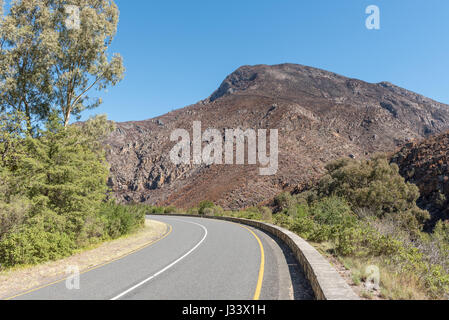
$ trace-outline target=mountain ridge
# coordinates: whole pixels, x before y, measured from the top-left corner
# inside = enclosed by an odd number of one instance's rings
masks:
[[[286,188],[296,188],[317,177],[323,173],[325,163],[339,157],[367,157],[376,152],[390,152],[409,142],[422,139],[449,129],[449,106],[386,82],[373,84],[361,80],[349,78],[323,70],[294,64],[242,66],[226,77],[219,87],[207,98],[197,103],[152,119],[117,124],[117,130],[105,141],[111,146],[106,157],[111,164],[109,184],[120,201],[127,202],[131,201],[187,207],[195,205],[201,200],[208,199],[216,202],[224,207],[233,209],[256,205],[271,198]],[[168,140],[173,129],[183,128],[191,132],[193,121],[201,121],[203,130],[210,127],[222,130],[226,128],[279,129],[279,173],[274,177],[260,177],[257,173],[257,166],[224,165],[220,166],[172,165],[168,155],[174,144]]]

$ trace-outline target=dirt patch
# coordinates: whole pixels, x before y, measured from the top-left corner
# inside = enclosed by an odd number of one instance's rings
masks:
[[[124,257],[129,254],[139,250],[153,243],[165,235],[169,229],[167,225],[161,222],[146,219],[145,228],[135,234],[125,237],[104,243],[93,249],[83,251],[65,259],[50,262],[40,265],[13,270],[0,272],[0,299],[4,299],[43,285],[48,284],[63,279],[67,277],[67,270],[76,265],[82,273]]]

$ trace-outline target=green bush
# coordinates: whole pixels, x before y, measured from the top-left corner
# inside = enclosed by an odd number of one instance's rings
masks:
[[[214,216],[214,212],[213,208],[204,208],[203,213],[201,213],[205,216],[210,216],[208,217]]]
[[[320,240],[314,237],[317,226],[312,217],[307,215],[299,216],[295,218],[291,218],[290,216],[283,214],[279,214],[279,217],[276,217],[276,222],[285,227],[291,230],[307,240],[313,240],[311,239]],[[282,215],[286,217],[281,218]]]
[[[187,213],[190,215],[199,215],[199,209],[195,207],[188,209]]]
[[[401,242],[389,236],[381,235],[373,229],[367,226],[359,225],[360,226],[343,229],[338,235],[336,246],[336,250],[340,255],[345,256],[373,257],[378,256],[390,256],[396,253],[402,246]]]
[[[177,211],[179,210],[175,207],[171,206],[164,208],[164,213],[167,214],[171,214],[179,212]]]
[[[326,197],[309,205],[306,203],[302,202],[285,210],[281,213],[276,214],[274,219],[275,223],[279,224],[295,232],[304,238],[316,242],[321,242],[335,238],[338,232],[343,229],[353,226],[357,220],[350,207],[344,199],[337,197]]]
[[[257,207],[250,207],[250,208],[243,210],[234,212],[233,215],[235,217],[244,219],[261,220],[262,220],[262,215]]]
[[[213,215],[216,216],[224,216],[224,211],[222,207],[220,206],[215,206],[211,209],[213,209]]]
[[[145,218],[146,210],[145,206],[133,205],[127,206],[121,205],[117,205],[114,203],[106,203],[101,206],[100,215],[105,223],[105,234],[109,237],[113,239],[120,237],[120,236],[129,234],[135,231],[143,226],[145,222]]]
[[[210,201],[206,200],[199,202],[198,214],[201,215],[205,215],[204,210],[207,208],[212,208],[214,207],[214,203]]]
[[[288,208],[295,204],[294,198],[292,196],[289,192],[283,192],[274,198],[274,203],[277,208],[278,213],[279,212]]]
[[[415,204],[419,196],[419,190],[415,185],[405,182],[404,178],[400,176],[397,164],[390,164],[386,156],[378,155],[369,160],[363,160],[359,161],[350,159],[343,159],[332,162],[326,166],[328,174],[320,180],[318,188],[319,197],[336,195],[347,200],[353,210],[357,210],[361,208],[366,208],[380,219],[388,215],[393,216],[403,228],[409,230],[413,229],[413,232],[419,232],[426,220],[430,217],[427,211],[422,210]]]
[[[0,118],[0,208],[0,263],[7,267],[19,264],[34,264],[67,256],[76,249],[104,239],[107,220],[98,214],[106,196],[107,186],[108,166],[105,160],[105,153],[99,141],[111,127],[104,117],[89,120],[83,125],[64,128],[56,117],[50,117],[45,130],[37,130],[36,136],[30,136],[23,131],[23,127],[12,118]]]
[[[21,197],[15,197],[7,202],[0,200],[0,240],[7,234],[24,223],[28,217],[31,205],[28,199]]]
[[[345,227],[349,227],[355,224],[357,219],[353,213],[350,207],[345,200],[339,197],[331,196],[333,197],[326,197],[315,203],[313,205],[310,209],[310,213],[315,221],[320,224],[331,225],[344,225]]]
[[[156,214],[164,214],[165,212],[165,208],[163,207],[152,207],[151,209],[151,213]]]
[[[292,230],[293,224],[294,226],[294,221],[293,217],[290,216],[282,213],[278,213],[273,215],[273,223],[282,227],[286,229],[288,229]]]
[[[34,225],[24,225],[14,232],[7,234],[0,242],[0,262],[5,267],[11,267],[17,265],[24,265],[41,263],[50,260],[54,260],[71,255],[76,247],[74,240],[66,233],[62,232],[54,232],[47,230],[43,224],[36,224]]]
[[[449,221],[439,221],[436,225],[436,226],[433,233],[433,237],[440,242],[449,244]]]
[[[438,222],[432,234],[422,233],[422,228],[429,216],[428,212],[420,209],[416,204],[419,194],[417,187],[405,181],[399,174],[398,167],[394,164],[390,164],[385,156],[379,155],[370,160],[359,161],[348,159],[343,159],[332,162],[326,166],[327,172],[316,187],[294,196],[284,193],[277,196],[275,200],[278,213],[273,215],[273,223],[290,230],[307,240],[319,243],[325,242],[323,247],[338,258],[351,260],[363,264],[373,260],[380,263],[390,282],[386,287],[390,290],[399,285],[403,291],[407,286],[407,281],[414,285],[413,289],[422,292],[429,298],[441,298],[449,295],[449,222]],[[234,216],[256,219],[260,219],[252,208],[233,213]],[[389,291],[390,297],[395,295]]]

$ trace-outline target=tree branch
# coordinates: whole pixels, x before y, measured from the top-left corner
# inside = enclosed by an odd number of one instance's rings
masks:
[[[72,105],[72,108],[82,97],[82,96],[86,94],[97,82],[103,78],[104,73],[103,73],[88,87],[79,95],[78,96],[74,101]]]

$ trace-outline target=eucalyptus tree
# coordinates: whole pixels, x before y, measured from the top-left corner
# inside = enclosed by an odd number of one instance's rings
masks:
[[[87,94],[92,89],[104,90],[107,86],[116,84],[123,78],[124,70],[122,59],[120,55],[114,54],[110,60],[107,51],[116,33],[119,16],[119,11],[115,3],[109,0],[74,0],[70,1],[55,0],[49,1],[50,7],[54,10],[53,17],[53,24],[58,36],[54,45],[54,52],[55,66],[53,72],[55,100],[61,114],[65,126],[67,126],[72,115],[78,117],[83,110],[97,107],[101,102],[100,98],[91,99]]]
[[[53,63],[51,47],[57,36],[52,30],[50,7],[39,7],[37,1],[13,1],[9,12],[0,22],[0,107],[2,112],[22,113],[26,116],[27,128],[31,134],[33,120],[41,120],[45,119],[51,106],[52,99],[52,87],[51,70]]]
[[[49,115],[57,111],[63,121],[63,125],[67,127],[72,116],[79,118],[82,111],[97,107],[101,102],[101,98],[93,98],[88,95],[93,89],[103,90],[110,85],[115,85],[123,78],[124,70],[122,58],[117,54],[109,56],[108,49],[116,33],[119,15],[118,8],[112,0],[13,0],[9,11],[0,23],[0,107],[2,111],[20,111],[26,114],[29,132],[33,123],[48,119]]]

